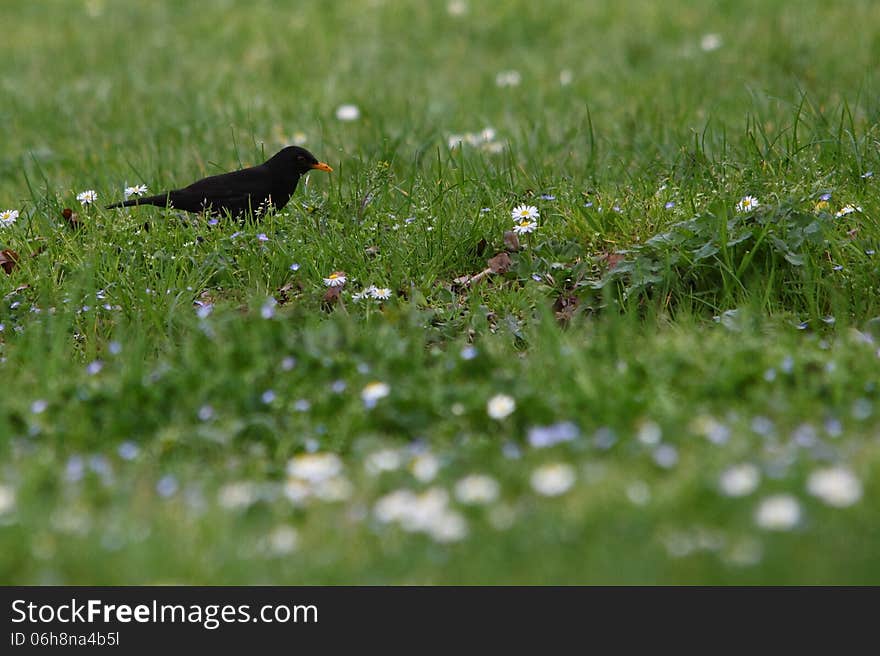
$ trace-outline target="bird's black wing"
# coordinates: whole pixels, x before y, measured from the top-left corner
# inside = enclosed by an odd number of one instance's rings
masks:
[[[197,181],[186,187],[172,192],[172,201],[185,199],[217,208],[236,208],[247,209],[251,203],[254,210],[269,197],[272,187],[272,177],[268,169],[262,166],[257,166],[238,171],[211,176]]]

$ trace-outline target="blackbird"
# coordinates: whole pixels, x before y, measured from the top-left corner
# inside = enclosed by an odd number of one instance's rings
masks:
[[[319,161],[307,149],[289,145],[261,165],[204,178],[193,183],[186,187],[147,197],[134,198],[109,205],[106,209],[144,205],[165,207],[197,213],[206,212],[219,216],[228,214],[239,219],[249,211],[259,216],[271,207],[281,209],[286,205],[295,190],[301,175],[313,169],[329,172],[333,170],[328,164]]]

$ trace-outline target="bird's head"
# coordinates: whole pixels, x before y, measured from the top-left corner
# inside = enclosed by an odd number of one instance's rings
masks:
[[[333,169],[327,164],[318,160],[315,156],[306,149],[296,146],[289,146],[283,149],[270,159],[268,163],[274,166],[288,170],[292,167],[299,175],[304,174],[313,169],[328,172],[332,172]]]

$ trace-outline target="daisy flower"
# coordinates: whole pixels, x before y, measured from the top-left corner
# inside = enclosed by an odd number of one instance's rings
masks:
[[[800,521],[802,513],[800,504],[796,498],[788,494],[778,494],[764,499],[757,508],[755,512],[755,521],[759,527],[767,530],[780,531],[790,530],[796,526]]]
[[[503,394],[497,394],[488,400],[487,405],[487,413],[490,418],[498,420],[504,419],[514,412],[516,405],[515,400],[510,396]]]
[[[536,220],[540,216],[537,207],[523,204],[514,208],[511,213],[513,220]]]
[[[369,408],[375,407],[378,401],[386,397],[390,394],[390,386],[386,383],[379,381],[374,381],[367,384],[362,390],[361,397],[366,407]]]
[[[147,193],[148,189],[146,185],[142,184],[137,185],[125,187],[124,192],[124,198],[128,199],[133,196],[141,196]]]
[[[392,290],[389,288],[379,288],[373,287],[370,291],[370,296],[377,300],[386,300],[390,298],[392,294]]]
[[[86,190],[76,195],[76,200],[80,202],[84,207],[93,203],[97,200],[97,195],[96,191],[92,190]]]
[[[530,478],[530,482],[533,489],[539,494],[543,496],[553,497],[562,495],[570,489],[574,484],[576,480],[576,473],[574,469],[571,465],[564,463],[554,463],[541,466],[534,470]]]
[[[496,85],[499,87],[509,87],[518,86],[521,81],[521,76],[519,72],[515,70],[500,71],[496,76]]]
[[[818,498],[828,505],[841,508],[852,505],[861,499],[863,492],[861,481],[847,468],[837,466],[818,470],[810,475],[807,482],[807,488],[810,494]]]
[[[19,211],[17,210],[8,209],[0,212],[0,227],[8,227],[15,223],[19,215]]]
[[[324,284],[329,287],[341,287],[346,283],[347,279],[345,272],[341,271],[337,271],[332,273],[327,277],[323,279]]]
[[[538,226],[536,222],[532,220],[526,219],[520,219],[514,226],[513,231],[517,234],[528,234],[533,232],[537,230]]]
[[[850,205],[846,205],[838,211],[835,215],[838,218],[842,217],[855,212],[861,212],[862,208],[859,206]]]
[[[737,204],[735,209],[739,212],[748,212],[753,210],[757,208],[760,204],[757,198],[751,195],[747,195],[740,200]]]
[[[357,120],[360,116],[360,110],[356,105],[350,104],[343,104],[338,107],[336,111],[336,117],[338,120],[348,122]]]

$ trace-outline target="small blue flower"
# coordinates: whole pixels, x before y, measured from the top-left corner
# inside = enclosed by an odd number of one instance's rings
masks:
[[[665,203],[665,209],[672,209],[675,207],[676,203],[673,201],[669,201]]]

